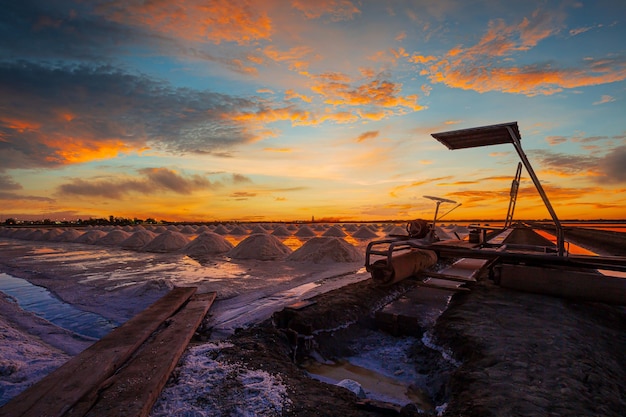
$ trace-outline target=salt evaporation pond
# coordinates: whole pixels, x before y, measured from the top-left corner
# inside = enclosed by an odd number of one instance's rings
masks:
[[[14,277],[5,273],[0,273],[0,291],[15,298],[20,307],[37,315],[53,323],[58,326],[74,332],[80,335],[98,339],[102,337],[119,325],[97,314],[80,310],[56,298],[45,288],[34,285],[23,279]]]

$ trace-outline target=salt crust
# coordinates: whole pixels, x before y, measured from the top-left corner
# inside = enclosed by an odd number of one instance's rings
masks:
[[[224,253],[232,249],[233,245],[222,236],[212,232],[202,232],[198,237],[181,249],[181,252],[190,255],[200,255]]]
[[[360,251],[342,238],[334,237],[315,237],[308,241],[301,247],[292,253],[286,260],[290,261],[311,262],[315,263],[336,262],[354,262],[361,261],[363,257]]]
[[[220,362],[220,351],[233,345],[226,343],[208,343],[189,348],[175,371],[178,380],[186,382],[165,387],[149,415],[152,417],[189,416],[205,417],[219,415],[216,411],[225,408],[231,410],[231,415],[246,416],[279,416],[291,406],[286,387],[278,377],[261,370],[247,369],[244,364]]]
[[[249,236],[226,254],[233,259],[246,259],[271,260],[282,259],[292,252],[290,248],[285,245],[275,236],[265,233],[258,233]]]

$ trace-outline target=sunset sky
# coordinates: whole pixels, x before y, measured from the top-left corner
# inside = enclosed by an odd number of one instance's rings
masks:
[[[626,2],[613,0],[555,1],[512,1],[191,0],[48,0],[4,1],[0,15],[0,219],[67,219],[113,216],[198,221],[223,220],[248,221],[334,219],[343,221],[430,218],[435,205],[423,195],[439,196],[463,203],[449,219],[505,218],[510,187],[519,159],[511,144],[450,151],[429,134],[517,120],[524,149],[560,219],[626,219]],[[518,219],[550,218],[525,170],[515,215]]]

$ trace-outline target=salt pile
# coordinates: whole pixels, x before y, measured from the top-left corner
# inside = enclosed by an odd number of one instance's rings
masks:
[[[62,235],[64,231],[60,229],[56,228],[53,228],[48,231],[43,235],[42,240],[49,241],[56,241],[57,237],[61,235]]]
[[[298,229],[298,227],[297,226],[293,224],[289,224],[286,228],[291,231],[294,231]]]
[[[61,242],[73,242],[79,237],[83,234],[83,232],[75,229],[70,229],[65,231],[55,239],[56,241]]]
[[[215,228],[216,227],[211,228],[206,225],[202,225],[196,229],[195,233],[200,234],[206,232],[212,232]]]
[[[303,224],[299,229],[294,235],[298,237],[311,237],[316,236],[316,233],[307,226]]]
[[[265,233],[261,233],[251,235],[238,244],[238,245],[227,253],[228,256],[234,259],[245,259],[272,260],[281,259],[292,253],[291,249],[286,246],[275,236]]]
[[[194,234],[196,233],[196,229],[192,226],[191,225],[187,225],[182,228],[181,228],[180,232],[184,234]]]
[[[224,225],[220,224],[214,229],[214,233],[220,234],[221,235],[225,235],[229,233],[229,231]]]
[[[362,255],[359,250],[341,238],[335,237],[315,237],[307,242],[301,247],[292,253],[286,260],[295,261],[319,263],[328,262],[357,262],[362,260]]]
[[[288,229],[281,225],[275,228],[271,235],[280,236],[289,236],[293,233],[291,231],[287,230]]]
[[[105,236],[108,233],[101,230],[90,230],[85,233],[77,238],[74,242],[77,243],[93,244],[99,239]]]
[[[370,229],[366,227],[362,226],[357,231],[352,234],[353,237],[359,239],[369,239],[379,236],[374,232]]]
[[[395,235],[408,236],[408,232],[407,232],[406,228],[398,226],[397,226],[393,228],[387,233],[388,236]]]
[[[263,227],[260,225],[256,225],[252,228],[251,233],[252,234],[263,233],[267,233],[267,230]]]
[[[351,233],[357,231],[358,227],[354,224],[352,223],[344,226],[344,228],[346,231]]]
[[[27,240],[39,241],[44,239],[43,238],[45,233],[40,229],[36,229],[31,233],[27,235]]]
[[[95,242],[94,243],[98,245],[110,245],[108,246],[118,245],[127,239],[131,236],[131,234],[122,230],[113,230]]]
[[[324,232],[322,236],[329,237],[344,237],[348,235],[338,226],[335,225],[331,227],[325,232]]]
[[[228,233],[235,236],[239,236],[248,234],[246,230],[241,227],[242,226],[237,225]]]
[[[134,250],[139,250],[153,240],[157,235],[150,231],[143,229],[135,232],[122,242],[119,244],[122,248]]]
[[[181,251],[188,255],[195,255],[197,256],[202,255],[223,253],[232,249],[233,245],[222,236],[212,232],[203,232],[195,239],[184,247]]]
[[[158,252],[162,253],[167,252],[173,252],[181,249],[186,246],[189,242],[188,238],[180,232],[170,231],[166,231],[156,237],[141,249],[141,251],[150,252]]]

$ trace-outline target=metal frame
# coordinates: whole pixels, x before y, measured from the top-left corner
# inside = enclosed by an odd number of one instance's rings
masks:
[[[511,143],[514,147],[532,180],[544,203],[555,225],[557,233],[557,248],[559,256],[563,256],[565,252],[564,236],[562,226],[541,184],[521,146],[521,136],[518,128],[517,121],[508,123],[484,126],[474,128],[430,134],[436,139],[447,147],[452,150],[470,148],[500,144]]]

